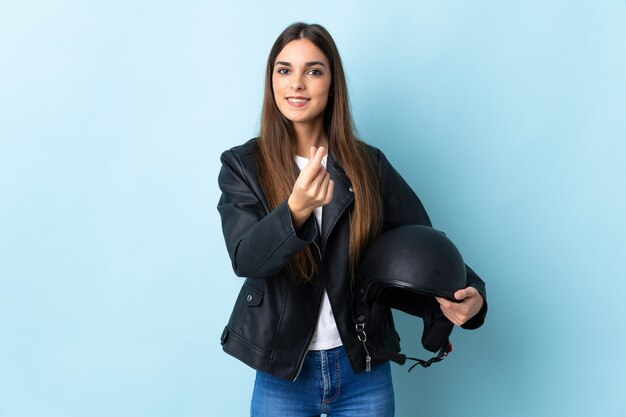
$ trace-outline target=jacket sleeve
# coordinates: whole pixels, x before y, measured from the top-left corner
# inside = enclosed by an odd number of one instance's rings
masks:
[[[383,153],[379,150],[379,173],[381,180],[381,190],[383,198],[384,214],[383,231],[399,226],[409,224],[419,224],[433,227],[429,217],[423,205],[415,193],[402,177],[389,162]],[[468,286],[476,288],[483,298],[484,302],[482,309],[461,327],[467,329],[474,329],[480,327],[484,322],[488,308],[487,303],[485,282],[466,264]]]
[[[265,278],[277,274],[288,262],[296,254],[314,240],[316,231],[313,218],[309,218],[299,231],[295,232],[287,200],[268,213],[263,202],[264,197],[254,192],[246,178],[240,162],[232,151],[225,151],[221,157],[222,166],[217,180],[222,193],[217,206],[221,218],[224,237],[235,275],[252,278]]]

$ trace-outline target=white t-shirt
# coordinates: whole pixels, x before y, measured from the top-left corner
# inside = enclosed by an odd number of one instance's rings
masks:
[[[326,350],[343,345],[342,344],[326,290],[324,289],[323,294],[323,298],[319,313],[315,332],[308,348],[310,350]],[[318,228],[321,232],[322,218],[322,207],[316,207],[314,212]],[[303,169],[310,160],[296,155],[295,159],[299,168]],[[322,165],[326,168],[327,156],[323,156]]]

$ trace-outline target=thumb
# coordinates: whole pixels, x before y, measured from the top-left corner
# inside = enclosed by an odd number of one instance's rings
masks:
[[[312,160],[314,157],[317,151],[317,148],[315,146],[311,146],[310,151],[310,159]]]
[[[455,299],[461,301],[467,298],[472,296],[476,290],[472,287],[468,287],[464,289],[457,290],[454,294]]]

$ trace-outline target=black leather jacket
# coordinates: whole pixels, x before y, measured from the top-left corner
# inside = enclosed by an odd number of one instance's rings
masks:
[[[365,369],[365,356],[362,344],[357,339],[353,314],[348,259],[349,214],[354,199],[350,183],[331,151],[327,163],[327,170],[335,184],[332,202],[323,208],[321,234],[317,229],[313,215],[296,233],[286,201],[270,211],[258,180],[255,154],[256,138],[243,144],[224,152],[221,157],[222,166],[218,181],[222,194],[217,207],[221,217],[224,236],[234,271],[238,276],[246,277],[221,340],[224,350],[253,368],[287,379],[296,379],[315,328],[325,286],[340,336],[354,371],[359,372]],[[369,147],[378,163],[384,209],[383,230],[406,224],[431,224],[425,209],[416,195],[378,149]],[[378,326],[369,328],[368,341],[388,351],[400,352],[399,338],[389,309],[378,309],[369,320]],[[297,284],[284,267],[295,254],[310,244],[317,246],[313,251],[318,267],[317,276],[309,283]],[[474,287],[485,297],[485,283],[468,267],[468,284]],[[482,324],[487,310],[486,303],[480,313],[465,324],[464,328],[476,328]]]

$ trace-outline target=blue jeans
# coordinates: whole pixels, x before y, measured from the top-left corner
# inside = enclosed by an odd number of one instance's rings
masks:
[[[354,373],[351,367],[343,346],[327,350],[309,351],[306,356],[300,373],[296,381],[285,380],[262,372],[257,372],[251,405],[251,417],[311,417],[326,413],[328,417],[392,417],[394,413],[394,396],[389,362],[374,366],[370,372]]]

